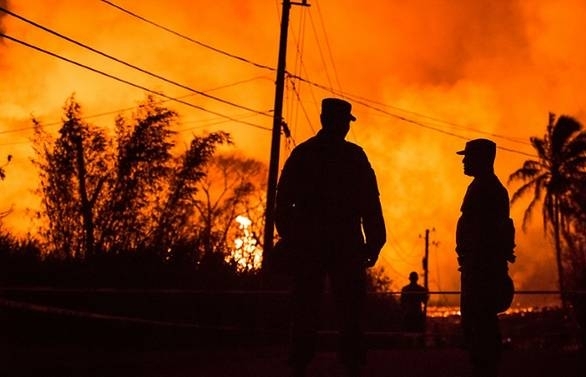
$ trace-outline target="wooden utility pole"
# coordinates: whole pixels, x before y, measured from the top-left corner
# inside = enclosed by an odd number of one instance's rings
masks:
[[[300,3],[291,2],[290,0],[283,0],[278,60],[276,75],[276,82],[271,147],[268,176],[265,221],[263,247],[263,252],[265,256],[272,251],[274,235],[275,208],[276,192],[279,171],[280,137],[283,120],[283,98],[285,81],[286,65],[286,54],[287,46],[289,17],[291,5],[296,5],[309,6],[305,0]]]
[[[429,236],[430,230],[426,228],[425,235],[425,251],[424,256],[422,261],[422,265],[424,274],[424,288],[428,291],[429,291],[428,284],[428,273],[429,269],[428,268],[429,246]],[[425,302],[424,305],[424,313],[425,319],[427,316],[427,302]]]

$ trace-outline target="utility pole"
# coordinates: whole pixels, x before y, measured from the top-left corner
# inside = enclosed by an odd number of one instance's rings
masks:
[[[429,291],[428,284],[428,273],[429,269],[428,268],[429,246],[429,236],[430,230],[426,228],[425,235],[425,251],[424,256],[422,261],[422,265],[424,274],[424,288],[428,291]],[[427,317],[427,302],[425,302],[424,305],[424,315],[426,319]]]
[[[272,132],[271,147],[268,176],[265,221],[263,247],[263,252],[265,256],[272,251],[273,247],[275,212],[276,191],[279,169],[280,139],[280,135],[283,122],[282,111],[283,113],[283,98],[285,81],[286,65],[286,54],[287,46],[289,17],[291,5],[296,5],[309,6],[305,0],[300,3],[292,2],[289,0],[283,0],[280,35],[278,61],[276,75],[276,84],[274,106],[274,112]]]

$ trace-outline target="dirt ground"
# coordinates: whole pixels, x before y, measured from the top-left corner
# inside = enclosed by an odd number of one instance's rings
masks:
[[[285,346],[201,349],[165,349],[133,350],[128,348],[120,349],[91,349],[72,346],[38,346],[30,347],[4,345],[1,354],[0,377],[36,376],[43,377],[251,377],[287,377],[289,373],[286,363],[286,351]],[[457,348],[393,348],[370,350],[363,377],[467,377],[470,372],[465,351]],[[506,350],[501,367],[501,377],[586,377],[585,352],[578,350]],[[309,376],[322,377],[333,377],[342,375],[334,353],[329,351],[319,352],[311,367]]]

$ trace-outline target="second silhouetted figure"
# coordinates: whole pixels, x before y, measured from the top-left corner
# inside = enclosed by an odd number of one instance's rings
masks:
[[[474,178],[468,187],[461,206],[461,215],[458,221],[456,233],[456,249],[461,275],[461,317],[465,340],[474,370],[473,377],[497,377],[501,352],[501,337],[497,314],[509,306],[513,296],[513,284],[508,275],[508,262],[514,262],[514,227],[509,215],[509,201],[508,192],[495,174],[493,166],[496,154],[496,143],[486,139],[476,139],[467,142],[464,150],[456,153],[463,156],[464,174]]]

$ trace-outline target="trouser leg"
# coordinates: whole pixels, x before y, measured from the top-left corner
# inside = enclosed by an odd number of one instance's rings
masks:
[[[323,275],[316,271],[305,271],[298,274],[294,279],[292,290],[292,306],[290,336],[290,351],[289,360],[291,365],[295,367],[304,367],[309,363],[315,354],[317,338],[317,330],[319,319],[319,314],[320,302],[323,286]]]
[[[497,314],[492,311],[482,307],[475,308],[463,307],[462,314],[462,324],[467,347],[474,372],[474,377],[496,377],[501,354],[502,344]]]
[[[349,264],[342,266],[337,266],[331,274],[332,286],[338,320],[339,336],[339,340],[338,351],[341,362],[349,368],[356,369],[365,363],[365,359],[366,353],[365,349],[362,324],[365,295],[365,271],[359,264]]]

